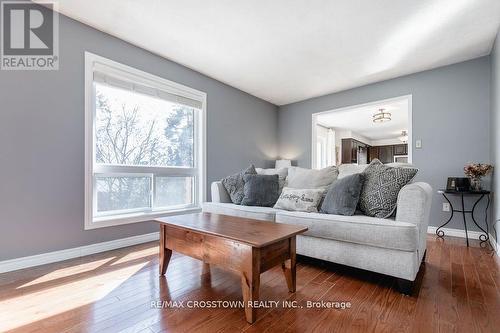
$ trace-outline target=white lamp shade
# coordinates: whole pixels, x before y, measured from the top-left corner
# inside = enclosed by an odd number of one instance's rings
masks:
[[[291,167],[291,160],[281,159],[282,160],[277,160],[276,159],[275,166],[276,169],[285,168]]]

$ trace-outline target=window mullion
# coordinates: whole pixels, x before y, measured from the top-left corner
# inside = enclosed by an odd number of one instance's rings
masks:
[[[151,184],[150,199],[150,207],[152,212],[154,209],[154,204],[156,196],[156,190],[155,179],[156,175],[155,174],[151,174],[150,180]]]
[[[94,174],[124,174],[128,173],[143,174],[155,174],[158,176],[162,175],[167,176],[193,176],[197,174],[197,168],[170,167],[146,167],[142,166],[122,165],[116,165],[94,164]]]

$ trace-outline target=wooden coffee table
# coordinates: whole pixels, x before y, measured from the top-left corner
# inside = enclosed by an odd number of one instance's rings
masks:
[[[159,264],[160,274],[164,275],[167,269],[172,252],[175,251],[217,266],[237,272],[241,277],[242,291],[246,318],[249,323],[253,323],[256,319],[256,309],[250,305],[259,300],[260,274],[281,263],[290,293],[296,291],[296,235],[306,231],[308,227],[304,227],[208,213],[200,213],[161,218],[154,220],[160,224],[160,239]]]

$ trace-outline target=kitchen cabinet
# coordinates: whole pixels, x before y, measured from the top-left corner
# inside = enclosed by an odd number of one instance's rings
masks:
[[[374,159],[379,159],[379,151],[377,146],[370,146],[368,152],[368,161],[370,162]]]
[[[379,159],[382,163],[386,164],[387,163],[392,163],[394,159],[394,146],[392,145],[388,145],[390,146],[380,146],[378,147],[379,155]]]
[[[370,146],[364,143],[351,138],[347,139],[342,139],[342,149],[341,162],[345,164],[348,163],[360,164],[369,163],[374,159],[378,159],[385,164],[394,162],[394,156],[406,156],[408,153],[408,145],[406,144],[375,146]]]
[[[407,149],[408,145],[406,144],[400,144],[398,145],[394,145],[394,155],[407,155]]]
[[[369,146],[363,142],[350,138],[346,138],[341,140],[342,147],[341,148],[341,163],[346,164],[368,163],[368,150]]]

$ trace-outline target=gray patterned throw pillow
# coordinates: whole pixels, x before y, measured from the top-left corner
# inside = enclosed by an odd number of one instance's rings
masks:
[[[244,196],[244,183],[243,176],[246,174],[257,174],[254,165],[250,165],[248,168],[236,174],[227,177],[222,179],[222,183],[229,195],[231,200],[235,204],[240,204]]]
[[[404,167],[392,167],[382,164],[379,160],[375,159],[370,164],[363,173],[365,178],[359,204],[361,211],[368,216],[382,218],[386,218],[392,215],[396,208],[398,195],[401,188],[410,182],[414,178],[418,171],[416,168]]]

